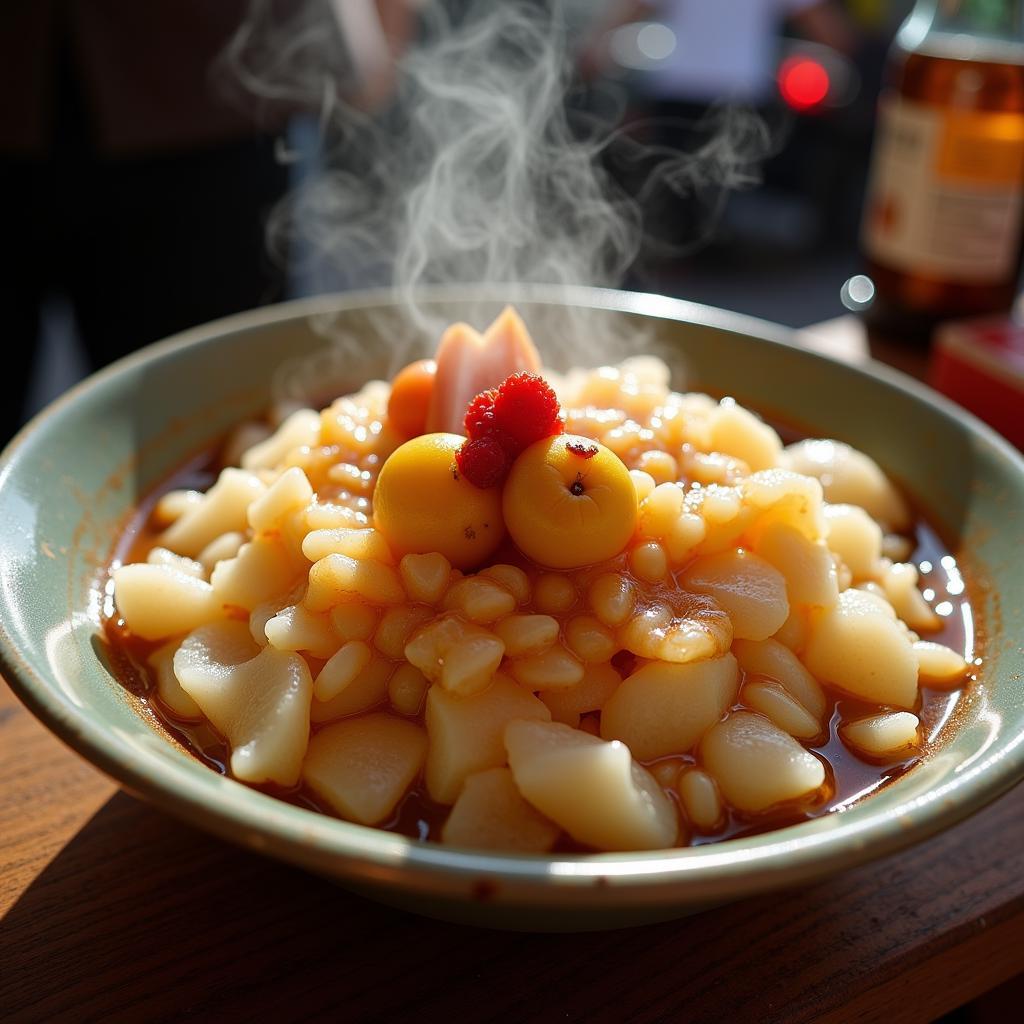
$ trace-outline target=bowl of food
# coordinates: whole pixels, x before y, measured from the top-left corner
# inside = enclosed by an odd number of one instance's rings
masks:
[[[302,301],[229,318],[149,348],[88,379],[32,422],[6,451],[0,476],[2,615],[0,646],[4,676],[32,711],[63,740],[134,793],[219,836],[308,868],[380,900],[439,917],[494,926],[554,929],[610,927],[658,920],[837,871],[927,837],[984,805],[1024,776],[1024,582],[1013,561],[1024,538],[1024,460],[987,428],[915,382],[882,367],[850,367],[793,345],[782,328],[676,300],[617,291],[480,288],[422,293],[419,311],[450,325],[439,341],[409,331],[404,308],[380,292]],[[624,339],[632,354],[610,366],[546,366],[579,333]],[[303,379],[307,401],[281,403],[281,380]]]

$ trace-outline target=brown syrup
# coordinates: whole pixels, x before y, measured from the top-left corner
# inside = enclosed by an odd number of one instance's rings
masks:
[[[874,712],[876,707],[847,698],[832,701],[827,735],[810,747],[826,766],[826,783],[807,800],[755,815],[732,812],[715,832],[683,835],[682,842],[695,846],[762,833],[841,809],[882,788],[911,769],[941,741],[943,730],[952,719],[956,706],[975,681],[973,674],[962,689],[947,691],[923,688],[915,712],[921,720],[922,749],[913,756],[884,761],[869,761],[853,753],[838,736],[839,722]],[[173,739],[214,771],[227,775],[228,751],[226,743],[208,723],[185,722],[177,718],[159,699],[146,659],[161,643],[145,641],[131,634],[117,616],[108,586],[103,638],[111,666],[124,686],[146,704]],[[919,567],[920,585],[942,618],[942,628],[924,636],[963,653],[970,663],[978,657],[979,637],[968,595],[953,554],[920,514],[913,529],[914,550],[908,560]],[[160,532],[152,524],[152,511],[159,498],[168,491],[189,488],[203,491],[213,483],[220,465],[217,451],[195,457],[142,501],[115,549],[110,567],[144,559]],[[379,827],[420,840],[437,840],[449,808],[430,799],[421,781],[406,794],[391,818]],[[304,785],[288,789],[274,784],[254,787],[290,803],[335,817]],[[511,545],[497,553],[496,560],[520,565],[533,577],[538,571]],[[588,852],[588,848],[563,835],[554,848],[559,853]],[[636,657],[623,650],[612,659],[616,667],[626,675]],[[787,444],[803,435],[771,421]],[[695,764],[691,756],[660,759],[678,762],[680,767]],[[313,735],[324,726],[311,725]],[[667,791],[678,802],[674,789]]]

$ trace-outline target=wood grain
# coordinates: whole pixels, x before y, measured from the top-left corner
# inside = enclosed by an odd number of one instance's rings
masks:
[[[681,921],[626,931],[570,936],[497,933],[442,924],[372,904],[319,879],[209,838],[129,798],[51,737],[0,683],[0,1018],[6,1021],[115,1020],[246,1020],[659,1021],[731,1022],[884,1021],[896,1024],[930,1020],[1024,970],[1024,789],[1019,788],[966,823],[910,851],[795,892],[756,898]]]

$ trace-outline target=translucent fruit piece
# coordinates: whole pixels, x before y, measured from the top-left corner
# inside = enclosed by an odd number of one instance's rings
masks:
[[[174,672],[183,690],[193,699],[216,730],[226,738],[231,750],[230,769],[237,778],[249,782],[272,782],[292,786],[297,780],[308,741],[312,682],[307,664],[301,656],[267,647],[260,650],[253,641],[246,622],[225,622],[202,627],[185,638],[174,658]]]
[[[622,681],[603,706],[601,718],[602,738],[622,740],[638,758],[646,761],[669,755],[688,753],[709,728],[716,723],[735,700],[739,684],[739,666],[731,653],[719,658],[683,664],[653,662],[644,666]]]
[[[142,639],[157,640],[182,634],[224,617],[223,605],[210,584],[193,576],[165,566],[135,563],[122,566],[113,571],[115,601],[119,612],[130,630]]]
[[[738,550],[696,559],[679,580],[686,588],[709,596],[730,615],[734,637],[742,639],[763,640],[775,633],[790,614],[785,579],[773,566],[755,554]]]
[[[303,781],[343,818],[367,825],[377,825],[391,814],[419,772],[426,756],[427,738],[423,730],[412,723],[383,713],[376,713],[342,721],[321,730],[311,739],[302,770]]]
[[[840,728],[841,737],[851,746],[868,756],[883,757],[908,751],[917,745],[919,721],[916,715],[908,712],[889,712],[844,724]]]
[[[608,742],[558,723],[517,720],[510,723],[504,733],[510,768],[520,793],[543,814],[580,842],[597,849],[611,851],[662,849],[674,845],[678,835],[678,817],[674,806],[649,771],[634,762],[627,747],[619,741]]]
[[[865,700],[902,708],[913,708],[917,697],[918,662],[906,631],[883,602],[864,591],[848,590],[841,593],[836,608],[823,613],[812,624],[802,659],[813,676]]]
[[[454,803],[466,778],[476,772],[503,765],[506,759],[502,736],[509,722],[518,719],[550,720],[550,712],[542,702],[502,674],[498,674],[486,691],[463,699],[435,686],[428,692],[425,719],[430,742],[426,766],[426,780],[430,796],[440,803]]]
[[[217,481],[200,500],[188,506],[183,513],[159,538],[159,544],[179,554],[194,558],[211,542],[223,533],[246,530],[249,505],[266,491],[266,486],[254,473],[228,467],[222,471]]]
[[[442,842],[449,845],[509,852],[546,852],[553,846],[560,832],[559,827],[542,815],[520,795],[509,769],[501,767],[477,773],[468,777],[442,829]]]
[[[816,791],[826,781],[823,764],[786,733],[765,718],[751,712],[740,711],[732,714],[709,731],[700,744],[700,756],[704,768],[716,781],[728,803],[739,810],[753,812],[763,811],[775,805],[801,798]]]

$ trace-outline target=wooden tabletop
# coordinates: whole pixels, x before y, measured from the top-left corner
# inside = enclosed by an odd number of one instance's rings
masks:
[[[0,681],[0,1021],[339,1020],[766,1022],[847,1021],[895,1024],[933,1020],[1024,970],[1024,786],[1018,788],[969,820],[918,847],[803,889],[751,899],[675,922],[624,931],[568,936],[501,933],[442,924],[375,905],[325,881],[210,838],[129,797],[45,731]]]

